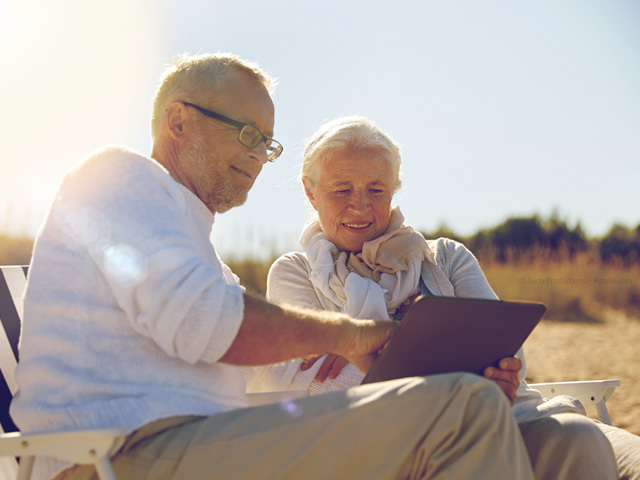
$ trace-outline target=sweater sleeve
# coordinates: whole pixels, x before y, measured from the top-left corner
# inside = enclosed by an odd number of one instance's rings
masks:
[[[498,298],[489,284],[475,256],[461,243],[448,239],[442,238],[437,241],[440,248],[437,249],[438,255],[438,260],[453,286],[456,297],[494,299]]]
[[[133,329],[154,342],[167,354],[191,363],[200,361],[215,362],[226,352],[238,331],[243,315],[243,291],[236,285],[229,285],[209,240],[209,234],[200,218],[207,213],[195,211],[179,185],[158,165],[148,159],[118,150],[101,152],[66,178],[55,201],[52,216],[60,232],[59,241],[75,250],[76,255],[91,257],[99,278],[106,282],[117,304],[125,313]]]

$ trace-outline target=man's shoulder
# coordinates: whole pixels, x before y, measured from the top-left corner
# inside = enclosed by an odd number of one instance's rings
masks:
[[[118,174],[124,171],[133,173],[137,171],[154,171],[166,173],[165,169],[153,159],[125,146],[113,145],[98,149],[91,154],[74,169],[70,172],[72,175],[96,173],[102,175],[111,173]]]
[[[171,178],[165,168],[149,157],[123,146],[108,146],[95,151],[67,173],[63,182],[66,190],[72,189],[80,192],[85,191],[89,194],[104,190],[119,190],[133,187],[136,191],[144,187],[145,182],[162,183],[170,182]]]
[[[51,207],[52,211],[65,212],[69,209],[76,211],[80,205],[84,209],[91,209],[105,215],[109,212],[129,212],[134,205],[141,211],[149,205],[174,205],[177,199],[181,199],[181,192],[177,184],[164,168],[152,159],[125,147],[111,146],[95,151],[67,173],[58,187],[57,192]]]

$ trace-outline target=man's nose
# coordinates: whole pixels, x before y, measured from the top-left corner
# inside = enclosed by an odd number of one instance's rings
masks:
[[[252,149],[249,148],[250,156],[262,165],[268,162],[268,154],[265,142],[260,142],[260,144]]]

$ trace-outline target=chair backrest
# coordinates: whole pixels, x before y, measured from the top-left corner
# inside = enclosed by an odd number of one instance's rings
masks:
[[[18,345],[23,311],[22,296],[26,285],[27,267],[19,266],[1,266],[0,271],[0,323],[2,327],[0,331],[0,380],[0,433],[18,430],[9,415],[9,405],[17,389],[15,374],[18,358]]]

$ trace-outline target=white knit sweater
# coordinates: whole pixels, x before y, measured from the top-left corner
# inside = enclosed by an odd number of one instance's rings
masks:
[[[153,420],[176,415],[208,415],[246,406],[245,382],[238,368],[217,362],[232,343],[243,317],[243,291],[232,272],[220,261],[209,239],[215,217],[193,193],[173,180],[165,169],[151,159],[118,146],[100,151],[66,176],[37,238],[25,296],[24,317],[17,377],[19,388],[10,412],[21,431],[52,431],[77,428],[122,426],[129,432]],[[42,479],[53,474],[63,465],[40,461]]]

